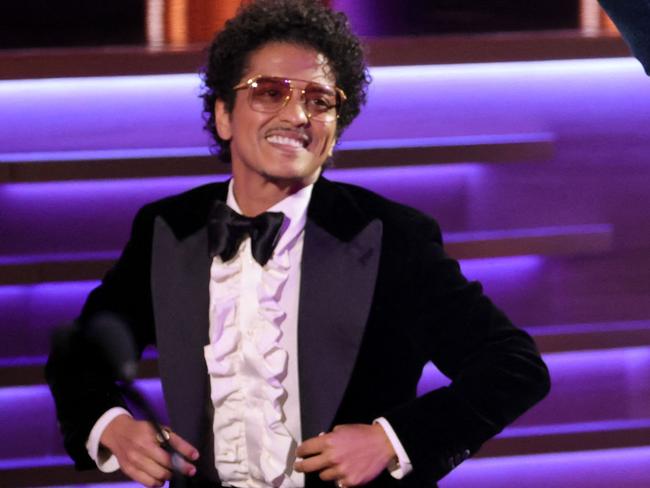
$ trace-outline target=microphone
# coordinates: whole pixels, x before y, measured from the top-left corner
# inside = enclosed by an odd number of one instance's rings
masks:
[[[85,338],[102,353],[116,379],[130,385],[137,375],[138,363],[138,355],[133,337],[124,320],[117,315],[109,312],[101,312],[92,317],[85,331]]]

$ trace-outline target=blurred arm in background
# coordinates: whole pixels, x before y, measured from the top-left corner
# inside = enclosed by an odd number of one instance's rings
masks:
[[[601,5],[616,25],[634,54],[642,64],[647,74],[650,75],[650,0],[599,0]]]

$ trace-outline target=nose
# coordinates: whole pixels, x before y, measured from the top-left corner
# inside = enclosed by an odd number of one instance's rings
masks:
[[[280,118],[289,122],[297,126],[309,124],[310,118],[304,103],[302,91],[298,89],[293,89],[289,98],[279,113]]]

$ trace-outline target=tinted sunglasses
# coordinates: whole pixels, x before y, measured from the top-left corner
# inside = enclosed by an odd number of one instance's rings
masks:
[[[346,99],[345,93],[339,87],[303,80],[262,75],[258,75],[233,87],[233,90],[249,89],[248,99],[250,107],[255,111],[267,113],[275,113],[285,107],[291,98],[294,89],[300,90],[302,103],[309,119],[330,122],[336,120],[341,105]]]

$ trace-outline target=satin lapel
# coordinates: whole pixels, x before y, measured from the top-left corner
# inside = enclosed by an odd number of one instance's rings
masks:
[[[157,345],[159,353],[159,370],[171,424],[175,431],[195,446],[203,446],[206,416],[205,399],[209,397],[206,367],[202,347],[208,343],[209,311],[209,278],[210,260],[207,247],[207,233],[204,227],[179,241],[164,219],[157,217],[155,224],[152,257],[152,293],[156,326]]]
[[[366,221],[365,226],[349,240],[343,240],[312,220],[306,223],[302,263],[298,336],[301,415],[303,440],[330,429],[351,375],[360,346],[371,304],[378,268],[381,246],[382,226],[379,220]]]

